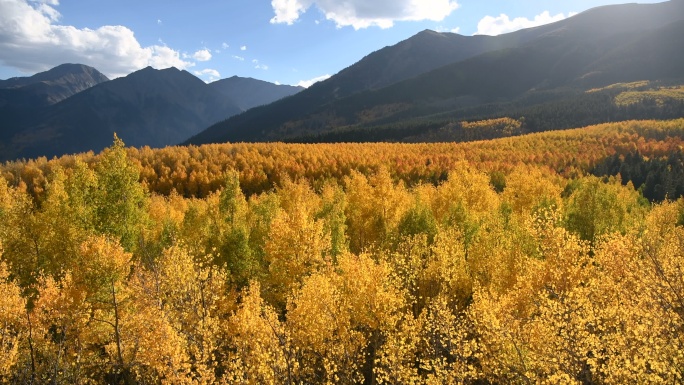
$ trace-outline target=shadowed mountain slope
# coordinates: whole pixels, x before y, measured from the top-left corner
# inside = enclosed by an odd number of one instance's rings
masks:
[[[398,120],[491,104],[506,103],[521,98],[533,99],[541,93],[574,95],[590,87],[624,81],[683,77],[681,27],[676,21],[684,19],[684,1],[677,0],[656,4],[628,4],[595,8],[559,22],[495,37],[483,36],[468,37],[425,31],[394,46],[377,51],[324,82],[318,83],[294,96],[238,115],[215,125],[188,141],[195,144],[215,142],[287,140],[318,134],[348,126],[378,122],[389,125],[394,117]],[[545,97],[538,96],[536,101],[543,102]],[[438,62],[440,67],[429,68]]]

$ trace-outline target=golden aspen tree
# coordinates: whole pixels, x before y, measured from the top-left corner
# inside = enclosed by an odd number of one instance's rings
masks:
[[[425,384],[462,383],[475,380],[480,376],[476,363],[477,344],[471,336],[471,326],[463,313],[457,315],[450,305],[451,299],[446,295],[439,295],[430,302],[419,318],[421,338],[418,347],[419,353],[418,357]],[[460,313],[464,309],[457,309]]]
[[[529,167],[517,166],[506,178],[506,186],[501,197],[506,203],[510,205],[513,211],[518,214],[530,214],[535,209],[560,207],[562,202],[561,197],[562,188],[558,185],[558,181],[553,179],[553,175],[548,172],[543,172],[539,167]]]
[[[526,230],[524,224],[516,221],[506,221],[505,217],[497,213],[493,213],[488,215],[481,217],[477,232],[467,243],[465,259],[474,282],[481,286],[499,292],[504,292],[514,286],[525,270],[525,263],[534,244],[528,246],[530,236]]]
[[[594,380],[601,343],[596,332],[602,326],[594,311],[598,308],[591,302],[590,289],[592,274],[587,244],[558,225],[560,221],[557,214],[540,218],[533,229],[539,242],[541,258],[528,258],[515,285],[504,292],[483,288],[476,291],[473,302],[468,311],[478,335],[479,360],[484,377],[506,382],[533,382],[570,383]]]
[[[235,300],[226,286],[227,282],[226,274],[214,265],[198,263],[181,247],[173,247],[165,250],[151,272],[143,272],[141,286],[148,297],[158,301],[156,305],[168,319],[169,323],[184,341],[182,345],[187,352],[189,363],[189,376],[196,384],[213,384],[218,380],[217,374],[225,369],[226,339],[227,320],[235,305]]]
[[[265,282],[266,297],[270,303],[280,309],[285,309],[286,297],[294,290],[299,288],[303,279],[329,263],[330,238],[323,232],[323,221],[315,219],[314,214],[319,204],[318,197],[303,183],[286,182],[284,186],[278,192],[283,209],[279,210],[270,225],[269,234],[264,246],[265,256],[269,268]]]
[[[141,236],[140,247],[138,251],[141,260],[146,266],[153,265],[154,261],[161,256],[164,249],[175,245],[180,241],[180,233],[185,214],[188,205],[186,200],[173,191],[167,196],[152,194],[150,198],[147,212],[150,220],[148,227],[143,229]]]
[[[640,337],[644,353],[637,358],[626,356],[640,371],[641,377],[652,373],[652,378],[661,381],[682,381],[681,369],[684,362],[684,339],[679,332],[684,324],[684,261],[684,227],[677,225],[679,214],[678,205],[669,201],[654,207],[645,219],[643,232],[637,244],[637,253],[632,253],[634,262],[623,284],[630,285],[629,278],[638,286],[634,288],[638,294],[639,306],[630,315],[640,315],[639,323],[633,322],[632,333]],[[630,294],[635,293],[630,291],[629,285],[625,291]]]
[[[120,334],[124,370],[120,372],[127,381],[125,374],[129,371],[134,375],[134,383],[190,384],[194,381],[189,374],[191,367],[187,349],[187,342],[165,312],[157,306],[158,298],[147,295],[150,291],[146,287],[150,282],[144,269],[137,263],[133,269],[133,273],[126,283],[126,289],[131,293],[129,299],[122,297],[120,316]],[[115,325],[119,305],[115,305]],[[115,304],[114,297],[111,304]],[[116,355],[119,351],[117,346]]]
[[[348,224],[348,233],[350,244],[350,250],[353,252],[360,252],[371,247],[377,240],[375,234],[374,202],[371,199],[373,191],[366,177],[358,172],[352,172],[350,176],[345,180],[346,191],[346,195],[348,203],[346,215]]]
[[[292,345],[291,338],[285,326],[278,318],[275,309],[265,303],[261,297],[259,283],[252,282],[243,297],[240,307],[229,320],[232,333],[230,341],[234,352],[227,364],[226,378],[229,383],[254,385],[261,384],[282,384],[293,385],[299,383],[300,371],[297,348]]]
[[[76,227],[90,232],[95,229],[96,215],[96,194],[98,183],[97,175],[85,162],[78,158],[75,162],[72,168],[64,171],[67,176],[65,183],[65,187],[68,196],[69,208],[71,211],[71,217]]]
[[[420,272],[421,288],[421,297],[431,298],[441,294],[444,298],[448,298],[450,308],[454,310],[464,310],[469,303],[474,289],[474,282],[471,270],[466,259],[462,233],[452,227],[438,230],[431,248],[429,257],[424,270]]]
[[[41,230],[44,241],[43,253],[45,274],[58,278],[63,273],[65,268],[72,265],[72,258],[76,254],[81,243],[86,239],[89,230],[78,215],[82,211],[82,207],[73,207],[66,186],[68,182],[62,169],[58,168],[52,174],[46,188],[46,192],[39,211],[35,213],[36,221],[41,224]],[[83,229],[78,225],[85,225]]]
[[[351,176],[345,181],[348,204],[347,216],[349,225],[348,231],[350,242],[350,251],[359,252],[383,246],[395,230],[404,213],[408,208],[410,198],[402,183],[397,184],[392,180],[389,170],[385,167],[381,167],[377,172],[368,178],[357,172],[352,172]]]
[[[44,278],[39,286],[39,295],[30,313],[31,340],[30,345],[31,370],[34,371],[34,376],[42,382],[58,384],[85,384],[100,378],[100,369],[104,364],[98,351],[90,345],[93,341],[87,334],[92,306],[86,301],[88,290],[82,283],[74,282],[70,272],[66,272],[58,281],[51,277]]]
[[[219,198],[218,194],[212,194],[203,199],[190,199],[187,203],[187,208],[184,213],[182,224],[179,231],[179,243],[183,245],[190,254],[197,259],[207,263],[215,263],[214,258],[218,253],[220,246],[221,232],[223,227],[219,212]]]
[[[377,172],[369,177],[369,181],[373,189],[373,197],[376,214],[376,219],[377,239],[382,242],[386,241],[389,237],[396,229],[402,217],[408,209],[410,203],[410,197],[402,181],[395,183],[391,178],[390,170],[386,167],[380,167]]]
[[[26,302],[21,296],[21,291],[18,285],[9,280],[9,273],[6,263],[0,259],[0,300],[0,383],[7,384],[11,382],[18,370],[17,366],[22,358],[21,356],[26,352],[22,345],[26,338],[28,332],[25,319],[25,311]]]
[[[147,381],[157,378],[182,378],[185,369],[183,363],[185,359],[181,348],[182,342],[158,308],[144,296],[137,296],[130,282],[132,270],[136,270],[131,261],[131,254],[125,252],[118,244],[103,237],[95,237],[86,241],[81,247],[77,268],[72,269],[73,280],[87,291],[84,300],[91,307],[89,324],[86,334],[91,344],[99,344],[104,348],[105,360],[100,368],[101,375],[126,384],[131,384],[138,380]]]
[[[374,367],[374,383],[381,384],[422,384],[421,369],[419,361],[419,346],[421,342],[421,330],[423,326],[421,320],[415,319],[412,316],[408,315],[398,324],[396,329],[389,331],[377,355]]]
[[[383,343],[389,334],[397,328],[408,305],[406,301],[408,294],[395,284],[390,266],[382,261],[377,262],[369,255],[344,254],[338,258],[337,270],[339,275],[337,286],[340,294],[348,306],[352,328],[362,333],[366,342],[366,356],[363,365],[363,374],[367,383],[377,383],[377,374],[375,370]]]
[[[12,278],[18,282],[25,294],[31,293],[35,295],[35,288],[32,288],[44,273],[49,256],[45,254],[46,242],[45,225],[37,220],[35,213],[36,209],[32,199],[26,192],[19,189],[10,189],[3,186],[0,191],[4,195],[6,200],[9,204],[3,210],[0,225],[1,236],[4,249],[3,258],[6,262]]]
[[[421,273],[425,270],[430,251],[427,234],[419,234],[411,237],[405,237],[399,244],[395,251],[381,255],[381,260],[387,263],[391,270],[391,276],[397,286],[403,289],[406,296],[406,301],[411,307],[412,316],[416,318],[425,305],[427,298],[424,296],[426,288],[422,287],[423,283],[420,279]]]
[[[288,300],[286,326],[290,332],[291,340],[298,352],[301,380],[307,383],[354,384],[363,382],[362,368],[366,344],[365,335],[353,327],[350,310],[350,298],[344,296],[338,286],[336,273],[332,269],[325,272],[318,273],[306,278],[302,287]]]
[[[477,380],[479,375],[476,365],[477,344],[469,335],[467,320],[454,314],[451,310],[446,296],[440,295],[432,300],[417,319],[409,316],[403,320],[400,326],[390,334],[383,346],[376,370],[378,377],[378,383],[399,384],[431,384],[462,383]]]
[[[479,171],[469,164],[461,161],[450,170],[448,179],[437,188],[433,204],[433,212],[437,213],[437,220],[441,223],[452,223],[457,222],[462,219],[457,216],[459,207],[469,213],[476,217],[493,209],[498,207],[499,203],[499,198],[489,182],[489,178],[486,173]]]
[[[432,210],[437,221],[444,226],[456,228],[462,236],[463,245],[467,261],[472,246],[486,218],[499,207],[499,198],[489,183],[489,177],[466,163],[460,162],[450,171],[448,179],[437,188],[432,202]]]

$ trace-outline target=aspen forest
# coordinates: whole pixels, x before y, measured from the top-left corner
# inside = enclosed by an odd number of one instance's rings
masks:
[[[127,147],[117,137],[104,152],[8,162],[0,165],[0,384],[533,384],[681,383],[684,375],[684,119],[663,121],[630,121],[465,143],[402,144],[396,143],[337,144],[233,143],[156,149]],[[459,122],[460,126],[476,131],[483,124]]]

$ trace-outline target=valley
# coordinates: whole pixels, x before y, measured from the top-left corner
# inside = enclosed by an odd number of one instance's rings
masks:
[[[100,59],[111,78],[88,64],[63,64],[30,76],[0,81],[0,384],[142,384],[566,384],[681,383],[684,372],[684,0],[600,6],[575,14],[540,15],[554,20],[494,36],[427,30],[370,53],[341,71],[293,86],[241,76],[224,77],[205,64],[213,59],[263,73],[271,67],[250,54],[260,46],[201,40],[203,48],[177,52],[159,38],[159,45],[141,45],[126,26],[106,26],[94,29],[61,26],[56,2],[0,1],[0,10],[34,10],[50,36],[45,58],[59,39],[68,36],[98,61],[98,47],[88,43],[124,32],[128,43],[115,47],[140,59],[130,72]],[[328,41],[344,57],[345,39],[423,20],[412,14],[365,19],[348,12],[409,12],[401,7],[374,8],[375,3],[346,2],[343,17],[333,3],[271,2],[275,15],[248,33],[272,42],[271,50],[285,53],[280,75],[296,73],[292,58],[318,48],[290,40],[289,30],[302,27],[336,39]],[[220,13],[219,31],[229,31],[249,15],[224,13]],[[175,20],[149,13],[140,25],[154,24],[156,36]],[[0,12],[0,48],[20,49],[1,38],[13,27]],[[188,34],[216,14],[187,8],[182,13],[202,12],[202,22],[183,29]],[[489,18],[491,27],[521,22],[503,15]],[[443,10],[460,12],[461,4],[446,0]],[[41,30],[21,41],[33,48]]]

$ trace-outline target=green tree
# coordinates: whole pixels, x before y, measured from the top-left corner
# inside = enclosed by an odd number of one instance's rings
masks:
[[[238,171],[232,170],[225,177],[225,186],[219,197],[219,211],[222,218],[224,229],[222,233],[221,248],[217,260],[218,264],[227,268],[231,275],[232,280],[240,287],[246,286],[257,269],[249,244],[249,230],[247,222],[248,205],[240,187]]]
[[[97,175],[98,185],[96,192],[96,228],[100,233],[110,235],[117,238],[126,251],[133,251],[138,241],[141,228],[145,223],[146,216],[145,211],[146,195],[142,186],[139,182],[139,171],[137,166],[131,162],[127,155],[124,143],[115,135],[112,147],[105,149],[101,155],[95,170]]]
[[[631,184],[623,188],[617,183],[605,183],[598,177],[590,176],[577,181],[578,186],[572,193],[566,208],[565,216],[566,228],[579,235],[581,239],[593,242],[601,235],[616,232],[624,232],[632,221],[630,217],[635,216],[640,217],[642,210],[639,206],[639,194],[633,190]]]

